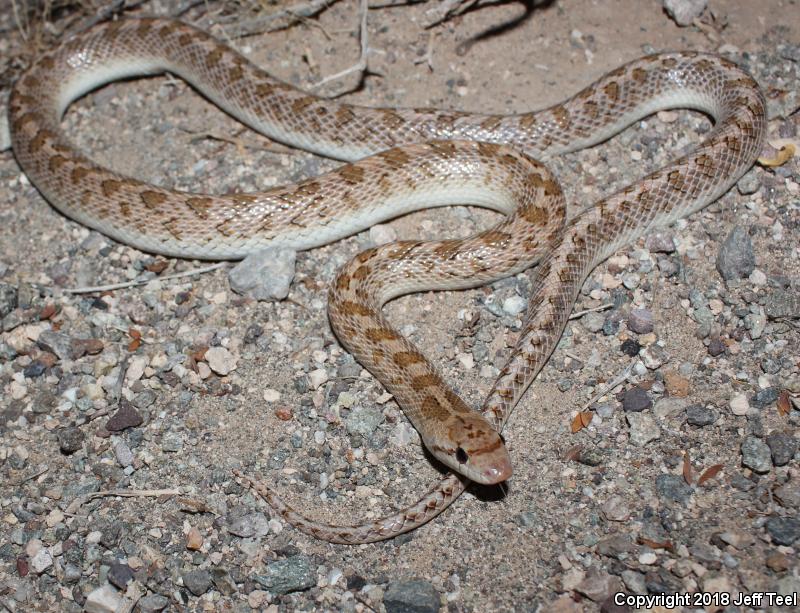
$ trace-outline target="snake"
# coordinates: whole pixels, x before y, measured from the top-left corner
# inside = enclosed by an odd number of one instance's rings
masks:
[[[328,313],[332,328],[345,348],[394,396],[432,455],[448,469],[417,502],[379,519],[351,525],[330,525],[293,510],[270,486],[235,469],[235,475],[261,495],[283,519],[305,533],[333,543],[356,544],[386,539],[419,527],[446,509],[473,482],[490,485],[505,482],[513,473],[502,431],[507,419],[558,343],[583,283],[592,270],[616,250],[657,227],[666,226],[719,198],[753,165],[763,146],[767,127],[765,98],[754,78],[723,56],[692,51],[664,52],[635,59],[610,72],[565,101],[538,111],[501,115],[426,108],[374,108],[342,103],[307,93],[272,76],[203,30],[170,18],[129,18],[99,24],[42,53],[16,80],[9,99],[9,123],[13,150],[19,165],[35,187],[60,212],[78,222],[143,251],[177,257],[218,260],[239,259],[263,248],[282,246],[303,251],[344,238],[388,219],[428,207],[467,204],[502,212],[501,222],[472,236],[431,241],[404,240],[373,247],[356,255],[336,274],[328,293]],[[346,162],[327,174],[259,193],[202,194],[164,188],[106,168],[83,153],[64,133],[60,120],[72,102],[109,81],[167,72],[179,76],[228,113],[272,140]],[[471,288],[534,268],[529,302],[517,341],[479,412],[472,409],[446,383],[438,369],[382,315],[383,304],[401,295],[426,290]],[[568,219],[564,195],[554,174],[542,164],[550,158],[601,143],[633,123],[662,109],[696,109],[711,117],[715,125],[692,150]]]

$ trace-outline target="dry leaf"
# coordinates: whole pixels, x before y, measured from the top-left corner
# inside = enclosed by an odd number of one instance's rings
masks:
[[[583,411],[578,413],[572,421],[571,428],[573,434],[578,432],[590,424],[593,418],[593,413],[590,411]]]
[[[778,411],[781,416],[784,416],[789,414],[791,410],[791,405],[788,390],[783,389],[781,392],[777,401],[777,405]]]
[[[169,262],[165,260],[158,260],[145,267],[147,271],[152,272],[156,274],[159,274],[165,270],[168,266]]]
[[[724,464],[717,464],[710,467],[703,472],[697,481],[697,485],[699,486],[703,485],[706,481],[710,480],[717,476],[724,467]]]
[[[691,461],[688,452],[684,451],[683,464],[683,469],[682,469],[684,481],[689,485],[692,485],[693,478],[693,474],[691,465]]]
[[[641,536],[637,539],[639,544],[644,545],[653,549],[660,549],[673,550],[674,546],[671,541],[665,541],[663,542],[655,541]]]
[[[128,331],[128,335],[132,340],[128,346],[128,351],[133,352],[137,350],[141,346],[142,342],[141,337],[141,332],[134,328],[130,328]]]

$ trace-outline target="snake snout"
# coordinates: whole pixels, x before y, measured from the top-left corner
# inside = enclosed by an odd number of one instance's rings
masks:
[[[506,453],[504,458],[490,466],[485,468],[480,472],[483,479],[481,483],[488,485],[492,485],[500,483],[510,478],[513,472],[510,459]]]

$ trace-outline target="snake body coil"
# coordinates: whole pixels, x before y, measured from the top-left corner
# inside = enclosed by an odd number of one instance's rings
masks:
[[[382,220],[425,207],[472,203],[507,214],[499,225],[469,238],[427,242],[407,241],[376,247],[358,255],[340,271],[329,293],[330,321],[343,344],[393,393],[433,454],[458,473],[446,476],[415,505],[379,520],[358,526],[328,526],[291,511],[265,484],[249,481],[284,518],[309,534],[334,542],[357,543],[384,539],[414,528],[442,511],[464,490],[466,479],[495,484],[511,475],[510,460],[499,434],[511,411],[556,346],[585,276],[614,250],[652,229],[694,212],[723,194],[756,160],[766,134],[765,101],[755,81],[733,63],[717,56],[694,53],[669,53],[645,57],[618,68],[565,102],[541,111],[506,116],[423,109],[364,108],[317,98],[270,77],[236,52],[198,29],[170,19],[135,19],[100,25],[42,56],[15,84],[9,103],[13,150],[26,175],[57,209],[76,220],[142,250],[182,257],[217,259],[238,258],[265,246],[283,245],[305,250],[350,235]],[[106,81],[166,71],[180,75],[229,113],[273,139],[317,153],[353,162],[325,175],[263,193],[216,196],[167,190],[109,170],[81,154],[62,133],[59,120],[70,102]],[[522,271],[537,262],[532,298],[516,347],[478,415],[447,387],[434,367],[382,317],[379,309],[390,298],[416,290],[469,288]],[[636,120],[663,108],[697,108],[714,117],[715,127],[694,151],[592,206],[565,224],[564,196],[552,175],[536,160],[599,143]]]

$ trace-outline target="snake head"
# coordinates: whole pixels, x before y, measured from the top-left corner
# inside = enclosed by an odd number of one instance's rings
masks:
[[[453,418],[447,428],[445,440],[427,446],[437,458],[453,470],[478,483],[488,485],[497,484],[509,478],[512,473],[511,461],[502,436],[496,431],[478,414],[460,415]]]

